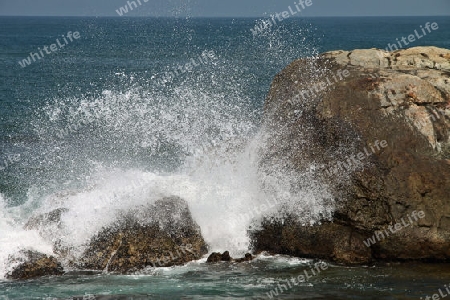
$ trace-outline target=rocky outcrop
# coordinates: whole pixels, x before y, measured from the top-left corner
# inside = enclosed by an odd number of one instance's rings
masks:
[[[24,227],[28,230],[37,230],[44,238],[53,242],[53,250],[56,258],[33,252],[21,252],[10,259],[9,265],[18,265],[6,277],[13,279],[26,279],[49,275],[59,275],[63,274],[60,261],[72,269],[127,273],[140,270],[146,267],[165,267],[184,264],[190,261],[199,259],[207,253],[207,246],[201,235],[200,228],[193,220],[187,204],[184,200],[176,197],[168,197],[157,201],[152,205],[137,207],[133,211],[121,212],[116,222],[104,228],[91,239],[83,254],[79,257],[73,253],[73,249],[61,246],[58,238],[54,236],[55,230],[60,229],[62,215],[69,210],[63,208],[31,217]]]
[[[274,254],[287,254],[298,257],[328,259],[340,263],[350,263],[354,264],[370,262],[371,250],[363,244],[363,240],[365,236],[352,229],[351,227],[335,223],[327,222],[320,226],[303,226],[297,222],[295,218],[287,218],[289,219],[271,221],[265,220],[262,225],[262,229],[252,233],[252,237],[254,242],[253,247],[259,251],[268,251]]]
[[[326,183],[334,198],[335,211],[333,219],[316,226],[302,226],[292,217],[288,216],[282,220],[266,220],[262,225],[263,229],[251,232],[254,250],[303,256],[325,258],[344,263],[365,263],[374,260],[448,260],[450,256],[450,50],[433,47],[417,47],[390,53],[376,49],[327,52],[316,58],[306,58],[295,61],[275,77],[265,104],[265,125],[269,134],[268,143],[263,158],[263,166],[286,165],[300,173],[306,170],[315,170],[315,177]],[[424,212],[424,217],[410,220],[414,213]],[[394,231],[395,225],[410,224]]]
[[[140,270],[146,267],[165,267],[184,264],[190,261],[198,259],[207,253],[207,247],[201,235],[199,226],[193,220],[187,204],[184,200],[174,197],[161,199],[149,207],[142,207],[133,212],[127,213],[125,217],[115,224],[105,228],[92,239],[82,257],[78,267],[83,269],[100,270],[111,272],[126,273]]]
[[[20,280],[24,280],[36,278],[44,276],[61,275],[65,273],[62,266],[55,257],[32,251],[20,251],[17,255],[10,257],[8,264],[11,265],[15,265],[11,271],[6,274],[6,279]]]

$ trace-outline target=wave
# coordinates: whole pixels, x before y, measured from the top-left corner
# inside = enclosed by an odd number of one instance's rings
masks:
[[[25,200],[17,203],[12,199],[3,199],[0,220],[1,246],[0,253],[0,276],[6,273],[6,258],[22,249],[33,249],[51,255],[54,245],[71,250],[74,256],[81,254],[88,241],[104,226],[114,223],[120,215],[140,206],[150,204],[163,197],[174,195],[185,199],[211,251],[229,251],[234,256],[240,256],[248,250],[250,242],[247,233],[250,227],[254,228],[262,218],[289,212],[296,215],[306,225],[331,217],[334,208],[326,185],[316,180],[313,173],[299,174],[282,166],[261,167],[262,154],[270,136],[260,124],[261,109],[245,91],[249,86],[248,78],[238,77],[241,67],[219,58],[217,64],[206,70],[178,79],[177,84],[159,82],[129,74],[117,73],[113,75],[120,84],[98,92],[80,94],[68,91],[68,96],[56,96],[36,111],[31,123],[37,139],[25,148],[17,167],[27,188]],[[23,229],[29,218],[62,208],[58,224],[41,224],[38,228],[30,230]],[[278,55],[283,42],[277,38],[280,28],[271,36],[265,36],[267,46],[264,59],[270,61],[270,55]]]

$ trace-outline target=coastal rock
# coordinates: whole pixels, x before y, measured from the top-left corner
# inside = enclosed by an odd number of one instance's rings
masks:
[[[207,263],[216,263],[222,261],[230,261],[230,259],[229,252],[227,251],[222,254],[218,252],[215,252],[211,253],[207,259]]]
[[[66,212],[68,211],[68,209],[62,208],[58,208],[48,213],[42,214],[35,216],[31,217],[28,221],[23,227],[27,230],[34,230],[32,229],[40,230],[40,229],[55,225],[60,227],[61,221],[61,215]]]
[[[244,257],[242,258],[234,259],[234,261],[239,263],[248,261],[252,261],[253,259],[253,255],[249,253],[246,253]]]
[[[26,280],[46,276],[61,275],[65,273],[62,266],[55,257],[32,251],[28,250],[29,251],[21,251],[17,255],[10,257],[9,262],[10,265],[16,265],[11,271],[6,274],[6,279],[21,280]]]
[[[270,143],[263,154],[263,167],[282,162],[300,173],[316,169],[315,177],[325,183],[333,195],[335,206],[333,221],[314,226],[303,226],[289,216],[280,220],[264,220],[261,230],[252,231],[253,250],[301,256],[325,258],[343,263],[364,263],[376,260],[435,260],[442,261],[450,259],[450,166],[450,50],[433,47],[417,47],[390,53],[376,49],[327,52],[316,58],[304,58],[293,62],[275,77],[265,104],[265,121]],[[424,218],[408,220],[418,212],[424,212]],[[398,224],[407,224],[399,230],[390,230]],[[374,242],[367,246],[367,239],[375,238]]]
[[[169,197],[158,201],[153,205],[141,208],[127,214],[124,218],[100,231],[90,242],[77,267],[84,269],[101,270],[111,272],[126,273],[140,270],[146,267],[167,267],[177,265],[181,265],[193,260],[200,259],[207,251],[207,246],[201,235],[200,228],[193,220],[187,204],[184,200],[176,197]]]
[[[224,253],[214,252],[210,254],[207,260],[207,263],[215,263],[223,261],[228,262],[242,262],[249,261],[253,260],[253,256],[249,253],[246,253],[244,258],[234,259],[230,257],[229,251],[225,251]]]
[[[53,247],[53,251],[60,261],[70,266],[72,265],[75,258],[72,253],[72,248],[62,244],[61,241],[55,233],[59,231],[62,225],[61,220],[63,214],[68,212],[69,210],[65,208],[59,208],[54,210],[47,213],[39,214],[31,217],[24,226],[24,230],[34,230],[38,231],[41,236],[45,239],[52,242]]]
[[[363,242],[364,236],[360,234],[355,230],[348,226],[327,222],[320,226],[303,226],[296,221],[294,217],[288,219],[272,221],[265,220],[262,224],[262,229],[252,233],[253,247],[259,251],[268,251],[275,254],[286,254],[299,257],[310,258],[330,259],[338,263],[353,264],[366,263],[370,261],[371,253],[371,249],[365,246]]]

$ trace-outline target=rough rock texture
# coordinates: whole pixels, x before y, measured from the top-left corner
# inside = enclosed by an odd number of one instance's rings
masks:
[[[184,200],[174,197],[170,197],[158,201],[150,207],[142,207],[131,213],[117,223],[105,228],[92,239],[79,264],[80,269],[103,270],[111,272],[125,273],[139,270],[149,266],[158,267],[166,267],[176,265],[181,265],[190,261],[201,258],[207,251],[207,247],[201,235],[199,226],[193,220],[187,204]]]
[[[270,133],[263,164],[270,165],[281,162],[300,172],[315,169],[317,178],[327,183],[333,195],[336,207],[333,219],[316,226],[304,227],[291,218],[263,222],[262,230],[252,231],[254,250],[303,256],[326,258],[343,263],[364,263],[374,260],[449,260],[450,253],[450,50],[433,47],[418,47],[389,53],[375,49],[327,52],[316,59],[308,58],[295,61],[274,78],[265,106],[265,125]],[[377,239],[375,244],[367,247],[363,242],[377,232],[408,219],[414,211],[424,211],[425,217],[395,233]],[[386,147],[379,147],[381,141],[385,141]]]
[[[21,251],[15,256],[9,258],[9,264],[16,264],[12,271],[8,272],[6,275],[6,279],[20,280],[24,280],[36,278],[44,276],[60,275],[64,274],[63,268],[56,258],[52,256],[48,256],[37,252],[29,251]]]

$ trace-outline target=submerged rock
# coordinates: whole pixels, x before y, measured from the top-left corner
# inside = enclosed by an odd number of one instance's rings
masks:
[[[333,220],[314,226],[303,226],[292,216],[263,222],[263,228],[252,232],[253,250],[301,256],[326,258],[343,263],[364,263],[374,260],[435,260],[444,261],[450,259],[450,50],[433,47],[418,47],[390,53],[375,49],[327,52],[316,59],[306,58],[295,61],[275,77],[265,104],[265,125],[269,133],[268,144],[263,155],[262,168],[276,165],[287,166],[300,173],[315,170],[315,177],[324,183],[334,196],[335,210]],[[415,218],[421,211],[423,218]]]
[[[36,278],[45,276],[60,275],[65,274],[62,266],[55,257],[46,255],[38,252],[30,251],[21,251],[17,255],[10,257],[9,262],[10,265],[14,264],[16,265],[13,270],[7,273],[6,276],[7,279],[20,280],[24,280]]]
[[[207,251],[207,246],[201,235],[200,228],[193,220],[187,204],[184,200],[176,197],[170,197],[158,201],[153,205],[145,207],[128,214],[121,220],[102,230],[91,240],[78,265],[81,269],[102,270],[110,272],[126,273],[140,270],[146,267],[167,267],[177,265],[181,265],[193,260],[200,259]]]

